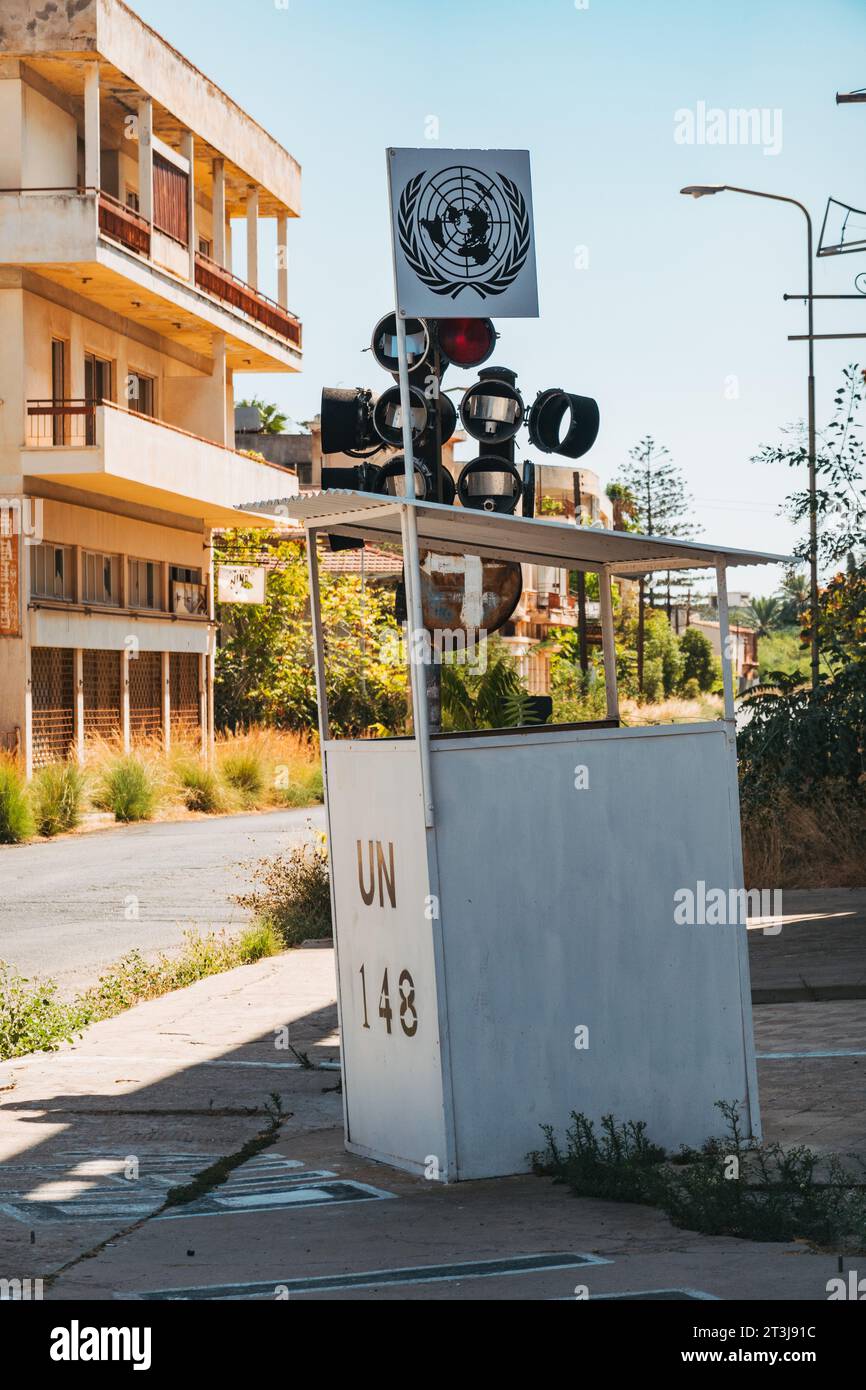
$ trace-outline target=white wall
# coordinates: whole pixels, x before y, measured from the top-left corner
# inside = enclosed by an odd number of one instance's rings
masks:
[[[22,164],[22,186],[30,188],[73,188],[77,182],[77,126],[74,117],[24,83],[23,89]]]

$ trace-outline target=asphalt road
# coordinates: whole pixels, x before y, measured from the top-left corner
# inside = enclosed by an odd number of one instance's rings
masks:
[[[0,847],[0,957],[28,976],[53,977],[65,992],[94,981],[100,968],[135,947],[150,954],[179,945],[185,930],[241,926],[247,913],[230,899],[248,885],[257,860],[278,854],[292,840],[303,838],[308,821],[323,828],[323,808],[313,808],[187,821],[126,826],[29,845]]]

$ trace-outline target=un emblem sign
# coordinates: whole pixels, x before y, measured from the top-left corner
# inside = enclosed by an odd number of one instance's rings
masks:
[[[495,314],[501,317],[537,317],[538,308],[529,158],[528,151],[464,151],[392,149],[387,153],[398,305],[403,316],[424,317]]]

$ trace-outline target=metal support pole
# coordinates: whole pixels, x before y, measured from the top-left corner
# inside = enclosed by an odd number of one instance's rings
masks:
[[[717,595],[719,618],[720,650],[723,678],[725,720],[733,723],[735,716],[733,674],[726,575],[726,563],[724,557],[718,556],[716,561]]]
[[[613,611],[611,587],[611,573],[608,566],[603,566],[598,573],[599,585],[603,652],[604,670],[608,718],[619,720],[619,708]]]
[[[321,619],[319,573],[317,551],[317,530],[308,527],[306,531],[314,660],[318,698],[317,702],[320,745],[321,750],[329,737],[329,714],[326,687],[326,676],[324,654],[324,643]]]

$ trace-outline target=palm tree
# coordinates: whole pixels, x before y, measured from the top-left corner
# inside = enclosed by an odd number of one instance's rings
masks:
[[[279,434],[284,432],[289,418],[280,411],[279,407],[275,404],[264,402],[261,398],[255,397],[237,402],[238,406],[258,409],[262,422],[262,433]]]
[[[781,619],[781,605],[779,599],[775,597],[760,598],[756,596],[748,606],[748,614],[755,624],[759,637],[766,637],[772,629],[779,626]]]
[[[809,604],[810,596],[808,579],[806,575],[790,568],[785,574],[780,587],[785,600],[794,607],[797,617],[800,617]]]

